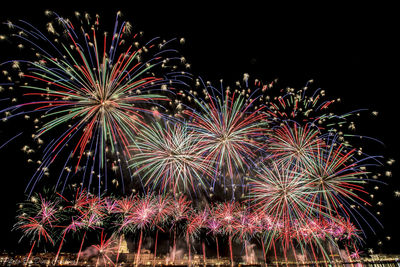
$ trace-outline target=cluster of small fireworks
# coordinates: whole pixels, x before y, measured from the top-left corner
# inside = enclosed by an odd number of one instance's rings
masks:
[[[18,98],[10,97],[11,105],[1,110],[5,121],[19,115],[32,120],[37,131],[33,136],[37,147],[26,145],[21,149],[28,154],[43,151],[37,169],[27,186],[27,194],[35,196],[20,209],[15,227],[31,238],[32,247],[41,240],[58,245],[56,263],[64,241],[73,233],[82,232],[83,236],[77,258],[78,263],[87,231],[101,232],[100,243],[93,246],[105,262],[111,262],[110,254],[116,254],[117,262],[122,235],[138,235],[137,263],[139,259],[144,235],[155,234],[154,255],[157,251],[158,230],[170,229],[175,258],[177,236],[185,235],[190,262],[192,241],[197,237],[206,236],[214,241],[219,259],[219,238],[229,241],[230,261],[234,261],[233,242],[261,244],[265,262],[267,252],[282,253],[286,260],[290,252],[297,259],[297,251],[308,257],[329,259],[333,250],[350,249],[357,258],[364,233],[363,228],[374,215],[366,208],[370,205],[366,185],[374,176],[368,168],[381,164],[380,157],[367,155],[361,148],[353,146],[355,124],[352,119],[360,110],[338,115],[329,111],[330,106],[341,99],[325,100],[324,90],[310,90],[312,80],[299,90],[289,88],[276,91],[274,83],[264,84],[257,80],[251,83],[248,73],[232,87],[216,87],[179,69],[175,62],[186,63],[174,50],[166,49],[170,41],[154,39],[142,46],[138,40],[142,34],[132,34],[129,22],[121,22],[118,12],[112,36],[105,33],[101,45],[99,39],[99,15],[93,19],[87,14],[76,14],[80,27],[52,12],[47,12],[56,18],[48,24],[48,35],[26,22],[5,24],[14,32],[10,37],[30,46],[35,53],[35,60],[11,60],[0,65],[10,64],[17,73],[17,81],[8,71],[3,71],[8,80],[0,88],[24,90],[22,98],[33,98],[18,105]],[[60,194],[51,201],[35,194],[34,189],[48,176],[52,165],[63,166],[55,182],[55,188]],[[66,185],[78,182],[81,188],[71,201],[63,196]],[[118,190],[120,183],[125,197],[105,197],[102,193],[109,193],[113,184]],[[127,196],[125,187],[128,182],[135,193]],[[49,141],[43,141],[51,133],[61,133]],[[109,179],[110,171],[117,176],[121,179]]]
[[[23,232],[23,238],[29,238],[32,244],[31,253],[35,245],[43,240],[58,248],[54,261],[56,264],[65,240],[81,237],[81,243],[75,264],[79,263],[87,232],[93,232],[99,234],[99,243],[88,244],[99,251],[98,256],[103,258],[104,262],[113,262],[112,259],[117,261],[123,236],[131,234],[138,236],[136,262],[140,261],[141,248],[144,235],[155,235],[154,257],[156,258],[158,230],[164,231],[173,228],[170,238],[173,243],[173,249],[176,250],[177,235],[186,237],[190,261],[191,248],[195,242],[205,237],[216,243],[218,259],[220,254],[218,239],[228,238],[231,260],[233,260],[232,242],[244,243],[259,242],[268,249],[275,246],[281,235],[289,234],[284,219],[278,221],[261,211],[234,201],[215,203],[202,209],[194,207],[193,203],[183,195],[177,196],[148,194],[140,195],[131,195],[123,198],[109,197],[98,197],[78,188],[72,200],[61,195],[53,196],[49,199],[39,194],[35,194],[25,202],[20,204],[15,229]],[[301,239],[310,245],[317,246],[318,241],[335,240],[335,249],[339,249],[337,244],[342,243],[353,250],[352,244],[358,237],[358,231],[348,219],[341,218],[336,220],[318,219],[311,219],[299,225],[296,231],[290,230],[291,238]],[[274,233],[273,239],[265,243],[265,234]],[[204,258],[207,253],[203,250]]]

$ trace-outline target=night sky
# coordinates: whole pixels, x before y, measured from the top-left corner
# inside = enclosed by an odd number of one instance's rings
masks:
[[[400,48],[398,27],[399,21],[391,6],[341,6],[309,7],[291,6],[281,7],[252,5],[247,1],[242,4],[216,7],[200,3],[186,6],[158,5],[154,4],[114,8],[103,6],[80,8],[65,6],[61,8],[44,7],[24,8],[8,6],[0,9],[0,21],[23,19],[31,22],[44,31],[48,19],[44,14],[45,9],[53,10],[63,16],[72,18],[75,10],[100,15],[102,28],[112,31],[116,11],[121,10],[125,19],[134,24],[134,31],[143,31],[148,39],[157,36],[167,39],[174,37],[185,38],[185,44],[177,47],[191,65],[190,72],[216,84],[222,79],[226,85],[234,85],[235,81],[242,79],[244,72],[267,83],[278,78],[277,87],[302,87],[309,79],[313,79],[315,88],[322,87],[329,98],[342,98],[339,110],[350,111],[360,108],[368,108],[368,112],[363,113],[358,122],[358,133],[379,139],[385,146],[368,141],[364,146],[372,153],[395,159],[395,165],[389,168],[385,165],[382,170],[391,170],[394,177],[381,179],[386,183],[371,202],[375,203],[380,200],[385,204],[381,207],[372,207],[372,212],[381,211],[382,215],[378,216],[385,229],[372,222],[376,235],[369,231],[366,248],[374,247],[376,252],[400,253],[399,208],[400,198],[394,198],[394,190],[400,190],[399,174],[400,148],[398,140],[398,105]],[[26,157],[20,149],[25,141],[17,139],[0,150],[0,185],[1,221],[0,250],[16,250],[19,234],[10,232],[15,215],[16,203],[24,199],[24,187],[34,171],[26,166]],[[0,122],[0,145],[18,131],[32,131],[29,124],[6,122]],[[8,51],[10,44],[1,42],[0,62],[11,59]],[[379,111],[377,118],[371,115],[371,111]],[[383,241],[383,246],[377,247],[378,240]],[[386,236],[393,237],[388,242]]]

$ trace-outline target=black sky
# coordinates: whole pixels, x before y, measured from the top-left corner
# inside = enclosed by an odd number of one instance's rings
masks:
[[[86,8],[78,8],[67,6],[61,8],[43,7],[25,8],[5,6],[0,10],[0,21],[23,19],[32,22],[43,29],[47,20],[44,14],[45,9],[53,10],[65,17],[72,17],[75,10],[86,11],[92,14],[98,13],[103,20],[102,25],[111,29],[116,11],[121,10],[125,18],[133,23],[136,31],[143,31],[148,38],[159,36],[163,38],[184,37],[187,43],[180,50],[192,67],[190,72],[217,83],[221,78],[229,85],[242,78],[243,73],[249,73],[250,77],[268,81],[278,78],[280,87],[301,87],[310,79],[314,79],[317,87],[321,87],[326,90],[328,96],[339,97],[343,100],[342,106],[348,111],[360,108],[379,111],[379,116],[374,119],[368,111],[360,120],[363,134],[375,137],[384,142],[386,147],[370,145],[384,156],[396,159],[396,166],[392,167],[393,177],[384,181],[390,184],[383,187],[378,195],[384,204],[380,218],[386,229],[377,230],[377,236],[367,239],[368,247],[375,246],[378,240],[383,240],[383,251],[400,253],[400,232],[397,225],[399,200],[394,198],[393,190],[400,189],[398,178],[400,161],[398,135],[399,77],[400,44],[398,40],[398,30],[399,20],[391,6],[360,5],[351,7],[346,5],[317,6],[259,6],[246,1],[237,5],[221,6],[206,5],[202,2],[180,6],[170,4],[158,5],[153,3],[114,8],[98,6]],[[18,235],[10,232],[12,219],[15,215],[15,204],[23,199],[23,191],[32,170],[25,167],[26,158],[20,150],[23,141],[16,141],[0,151],[0,200],[2,207],[0,249],[15,248]],[[7,45],[0,43],[0,61],[8,60]],[[8,128],[0,125],[0,137],[2,141],[6,139]],[[388,235],[393,237],[391,241],[384,239]]]

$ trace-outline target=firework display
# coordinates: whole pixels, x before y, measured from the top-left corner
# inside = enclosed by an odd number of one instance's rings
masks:
[[[22,150],[28,154],[40,154],[36,169],[26,188],[28,199],[20,204],[14,228],[30,241],[31,247],[26,263],[35,249],[45,248],[54,251],[53,265],[61,264],[60,256],[63,251],[72,251],[69,242],[76,245],[74,264],[85,264],[89,251],[96,259],[96,265],[117,265],[121,260],[123,242],[128,240],[135,255],[131,261],[136,265],[176,264],[183,259],[189,265],[210,263],[210,258],[215,256],[218,262],[224,258],[232,265],[242,261],[248,264],[278,262],[332,262],[339,257],[343,261],[358,259],[371,222],[379,224],[371,209],[370,188],[382,158],[367,154],[358,143],[353,116],[362,110],[336,114],[330,109],[338,100],[326,100],[325,91],[312,88],[312,79],[301,89],[277,89],[276,81],[265,84],[244,74],[243,80],[226,87],[221,80],[220,89],[180,69],[180,65],[184,60],[175,49],[167,49],[171,42],[156,38],[141,44],[142,33],[133,33],[130,22],[122,21],[118,12],[112,34],[100,31],[100,17],[76,12],[74,21],[52,12],[46,13],[55,19],[48,23],[46,33],[25,21],[5,23],[11,32],[7,37],[29,47],[34,58],[14,59],[0,64],[4,68],[11,66],[12,71],[2,71],[8,81],[0,84],[5,93],[12,95],[15,86],[22,92],[16,97],[0,99],[0,109],[4,121],[20,117],[33,120],[36,131],[32,136],[36,147],[25,145]],[[3,144],[8,145],[21,136],[20,132]],[[47,182],[55,187],[50,191],[42,190]],[[145,250],[152,252],[150,259],[144,260]]]

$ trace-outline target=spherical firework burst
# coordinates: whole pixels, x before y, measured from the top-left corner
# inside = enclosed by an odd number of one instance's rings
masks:
[[[132,195],[126,196],[124,197],[116,200],[116,213],[121,214],[124,219],[126,215],[131,212],[135,204],[135,196],[131,194]]]
[[[32,240],[38,237],[38,243],[43,236],[46,242],[48,241],[54,244],[53,238],[51,234],[53,230],[53,224],[59,220],[60,213],[58,211],[56,202],[48,200],[39,194],[34,194],[30,199],[30,201],[20,205],[21,207],[17,216],[17,222],[14,227],[15,229],[22,230],[24,234],[23,236],[31,236]]]
[[[167,42],[161,42],[156,38],[143,45],[139,43],[139,34],[132,34],[130,22],[122,21],[118,12],[112,34],[99,32],[99,15],[93,21],[87,13],[84,17],[77,13],[78,24],[49,11],[56,19],[48,24],[48,33],[43,32],[23,20],[19,24],[7,23],[12,32],[12,37],[32,48],[36,55],[34,59],[13,60],[2,64],[10,63],[18,70],[21,81],[15,82],[24,92],[24,98],[32,100],[3,109],[10,116],[25,115],[38,113],[43,122],[34,136],[36,140],[52,133],[55,137],[47,145],[37,172],[28,186],[33,189],[53,162],[62,155],[67,158],[57,184],[61,184],[62,179],[67,182],[71,174],[83,169],[82,185],[90,189],[97,175],[96,185],[100,188],[108,186],[107,173],[107,162],[112,161],[113,168],[122,164],[129,159],[128,147],[138,131],[138,125],[145,124],[147,113],[151,118],[154,108],[164,110],[158,101],[168,100],[164,93],[175,84],[179,83],[176,78],[185,74],[172,72],[174,55],[169,56],[163,52]],[[161,65],[166,70],[161,74],[155,74],[156,69]]]
[[[136,200],[135,204],[131,212],[127,217],[128,222],[133,225],[134,228],[140,230],[140,234],[138,247],[136,259],[136,266],[139,262],[141,249],[143,234],[143,230],[144,230],[151,225],[157,212],[157,208],[156,204],[152,195],[144,195]]]
[[[221,91],[209,86],[204,89],[205,99],[194,98],[198,109],[188,109],[184,113],[190,116],[191,120],[188,125],[194,130],[195,137],[199,140],[199,144],[201,151],[209,161],[215,163],[217,173],[221,171],[225,181],[225,176],[229,176],[232,182],[237,173],[247,169],[247,167],[256,156],[258,151],[262,148],[263,144],[258,140],[263,134],[266,128],[265,114],[261,113],[262,107],[254,110],[254,102],[257,97],[253,91],[250,96],[246,95],[248,92],[244,90],[243,91],[226,89],[225,91]]]
[[[271,167],[262,165],[255,178],[251,178],[251,184],[249,188],[252,201],[255,203],[253,207],[254,209],[262,211],[270,215],[275,221],[272,223],[277,223],[284,220],[288,223],[296,219],[301,221],[306,216],[310,216],[310,210],[313,204],[312,199],[313,193],[310,181],[301,173],[293,169],[288,169],[280,168],[278,164],[273,163]]]
[[[96,265],[100,264],[99,263],[99,259],[101,258],[104,264],[107,265],[110,263],[110,265],[114,265],[113,261],[110,257],[115,254],[116,254],[118,247],[116,244],[117,243],[114,237],[112,235],[111,237],[107,239],[107,235],[103,233],[103,230],[101,233],[100,242],[99,244],[93,245],[91,246],[96,250],[97,256],[97,260]]]
[[[367,159],[357,160],[356,155],[356,149],[349,148],[342,144],[336,142],[335,138],[326,145],[317,147],[316,154],[311,159],[310,163],[305,171],[311,180],[315,193],[314,202],[319,203],[319,205],[326,213],[339,215],[348,217],[353,212],[351,208],[352,204],[371,205],[360,195],[367,194],[363,186],[366,182],[365,176],[367,172],[365,168]]]
[[[56,200],[50,200],[45,198],[40,194],[34,194],[27,203],[21,204],[16,219],[17,221],[12,229],[23,232],[20,241],[25,237],[29,238],[32,245],[25,264],[27,264],[33,250],[34,246],[38,244],[42,241],[48,242],[53,246],[55,243],[55,232],[54,227],[60,218],[60,213],[57,207],[58,203]]]
[[[275,127],[268,132],[267,137],[268,137],[267,141],[266,150],[272,160],[274,161],[283,168],[292,168],[296,166],[299,168],[305,168],[313,158],[319,146],[322,146],[323,142],[319,135],[321,133],[316,129],[309,126],[310,125],[301,126],[295,122],[291,123],[286,122],[279,126]]]
[[[200,237],[201,231],[202,230],[206,228],[207,224],[207,220],[209,215],[209,211],[207,207],[202,210],[198,211],[194,211],[189,215],[187,224],[186,229],[186,239],[188,250],[188,254],[189,262],[191,259],[191,239],[193,239],[197,237]],[[203,259],[205,262],[205,255],[204,240],[202,241],[203,251]]]
[[[208,208],[204,208],[203,210],[195,211],[191,213],[188,219],[188,224],[186,228],[187,229],[186,231],[187,235],[191,237],[195,237],[199,235],[201,229],[206,227],[207,225],[208,218],[209,214],[209,212]]]
[[[219,221],[221,221],[222,225],[222,229],[224,233],[228,235],[228,239],[231,263],[233,264],[233,254],[232,243],[234,234],[237,232],[236,225],[237,217],[239,210],[239,206],[238,202],[233,201],[231,202],[227,202],[218,204],[214,210]]]
[[[216,209],[219,207],[215,205],[214,204],[211,208],[210,213],[208,217],[207,226],[208,230],[207,234],[212,234],[212,235],[215,240],[216,246],[217,257],[218,261],[220,257],[219,246],[218,235],[219,235],[222,233],[223,229],[223,227],[221,219],[217,216]]]
[[[173,212],[174,208],[175,207],[171,204],[173,203],[171,197],[168,195],[159,195],[155,196],[155,202],[156,214],[153,221],[155,226],[160,229],[170,218]]]
[[[157,207],[152,195],[143,195],[145,196],[135,198],[134,204],[131,210],[127,216],[126,216],[128,223],[132,224],[135,229],[141,230],[151,225],[155,216],[157,212]]]
[[[202,150],[201,141],[195,137],[191,131],[185,124],[168,122],[163,124],[159,123],[154,123],[151,127],[143,129],[140,136],[135,139],[135,145],[132,146],[132,158],[130,167],[134,169],[136,175],[140,175],[144,181],[145,186],[151,185],[153,189],[159,188],[163,192],[171,190],[175,193],[182,191],[186,192],[191,191],[196,193],[200,187],[207,191],[212,177],[212,167],[211,162],[202,156]]]
[[[288,249],[293,246],[293,233],[297,231],[298,225],[303,225],[311,218],[318,216],[315,208],[315,204],[312,200],[314,191],[312,190],[311,183],[304,174],[295,169],[287,168],[282,168],[273,162],[271,166],[262,165],[256,176],[250,179],[249,191],[254,210],[268,215],[270,228],[265,236],[268,246],[273,245],[275,250],[275,242],[279,239],[281,243],[285,256]],[[299,242],[304,242],[300,238]]]

